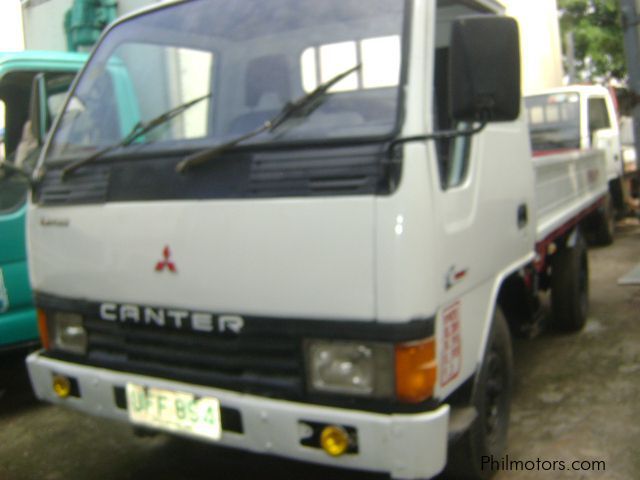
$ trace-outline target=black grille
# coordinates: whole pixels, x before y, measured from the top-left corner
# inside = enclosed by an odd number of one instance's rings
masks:
[[[303,395],[303,371],[299,340],[281,336],[276,338],[254,337],[250,335],[234,336],[211,336],[207,334],[123,324],[90,319],[84,322],[88,333],[88,361],[105,367],[130,371],[204,385],[269,396],[299,398]]]
[[[97,167],[93,166],[91,168],[81,169],[70,174],[63,181],[62,176],[62,170],[54,170],[47,173],[38,188],[39,201],[45,204],[52,205],[58,205],[92,203],[101,203],[106,201],[109,182],[109,169],[104,166]]]
[[[293,152],[279,152],[259,154],[254,155],[251,163],[250,180],[250,190],[257,195],[300,194],[304,195],[325,194],[356,194],[375,193],[383,168],[382,164],[383,154],[380,149],[359,147],[334,150],[321,149]]]
[[[330,146],[253,151],[246,147],[224,153],[210,162],[181,174],[176,172],[175,167],[189,153],[158,156],[151,153],[110,158],[108,163],[91,164],[74,171],[63,182],[60,169],[49,168],[36,192],[36,201],[42,205],[67,205],[115,202],[299,197],[358,195],[386,195],[392,192],[397,184],[400,160],[388,158],[386,144],[377,143],[351,146]]]

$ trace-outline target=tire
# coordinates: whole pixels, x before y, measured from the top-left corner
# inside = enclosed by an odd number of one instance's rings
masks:
[[[560,249],[554,256],[552,260],[551,291],[552,321],[554,327],[558,330],[566,332],[573,332],[581,330],[586,323],[588,308],[589,278],[588,261],[586,243],[583,237],[579,233],[574,246]]]
[[[476,408],[477,416],[468,431],[450,447],[448,462],[445,472],[447,478],[482,480],[492,477],[495,472],[486,460],[491,458],[499,461],[503,457],[507,442],[507,438],[513,380],[513,357],[509,327],[501,310],[497,307],[495,312],[483,361],[473,389],[471,404]]]
[[[593,229],[593,240],[595,244],[604,246],[613,244],[615,227],[615,212],[612,198],[610,193],[608,193],[605,198],[605,202],[601,211],[596,212],[595,215]]]

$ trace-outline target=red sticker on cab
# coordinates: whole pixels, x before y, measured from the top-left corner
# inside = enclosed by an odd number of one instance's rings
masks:
[[[440,385],[444,387],[458,376],[460,372],[462,363],[461,327],[460,316],[460,301],[445,309],[443,313],[443,322],[444,332],[443,339],[440,350]]]

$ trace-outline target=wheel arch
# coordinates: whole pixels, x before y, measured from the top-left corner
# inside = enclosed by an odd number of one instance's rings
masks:
[[[475,370],[468,378],[461,382],[457,389],[444,400],[454,406],[468,404],[480,373],[480,369],[486,350],[492,326],[496,308],[500,307],[511,329],[511,320],[504,309],[506,300],[512,292],[517,292],[524,296],[526,292],[524,284],[520,285],[520,271],[532,264],[535,255],[531,254],[514,262],[501,271],[495,276],[483,320],[482,332],[475,357]]]

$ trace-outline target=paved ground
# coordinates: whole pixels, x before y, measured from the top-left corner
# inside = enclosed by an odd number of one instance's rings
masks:
[[[567,469],[573,460],[604,461],[606,470],[598,472],[557,471],[542,472],[503,471],[496,476],[497,480],[515,480],[537,478],[630,480],[640,478],[640,329],[640,287],[618,287],[615,280],[640,261],[640,227],[637,222],[621,226],[613,247],[591,250],[591,315],[586,329],[578,335],[544,334],[533,340],[519,340],[515,342],[516,383],[508,452],[509,460],[530,461],[565,461]],[[31,395],[21,357],[0,358],[0,480],[62,480],[219,479],[292,478],[317,479],[371,479],[380,477],[311,466],[220,449],[169,437],[140,438],[133,436],[127,426],[84,416],[74,412],[38,403]]]
[[[603,460],[607,469],[603,472],[511,472],[498,475],[499,480],[542,478],[555,479],[596,479],[625,480],[640,479],[640,286],[617,286],[617,280],[640,261],[640,230],[636,222],[619,223],[615,244],[606,248],[590,249],[591,287],[590,318],[583,332],[569,335],[547,333],[535,339],[514,343],[517,381],[512,416],[508,454],[512,459],[533,460]]]

